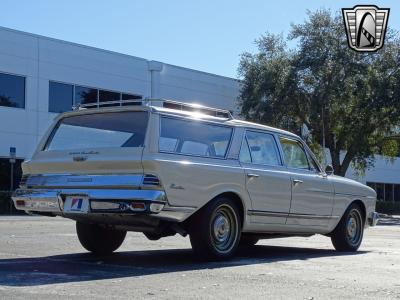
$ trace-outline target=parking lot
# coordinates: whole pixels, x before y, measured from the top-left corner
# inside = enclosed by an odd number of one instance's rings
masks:
[[[122,247],[112,256],[95,258],[85,252],[75,234],[75,223],[69,220],[58,218],[15,216],[0,217],[0,299],[45,299],[64,298],[87,299],[91,298],[197,299],[259,299],[263,298],[318,299],[358,298],[367,299],[400,299],[400,219],[385,220],[383,225],[367,230],[360,251],[356,253],[339,253],[334,251],[329,238],[321,236],[306,238],[290,238],[260,241],[255,247],[240,250],[236,259],[226,262],[201,263],[193,257],[188,239],[178,236],[167,238],[154,242],[148,241],[141,233],[129,233]]]

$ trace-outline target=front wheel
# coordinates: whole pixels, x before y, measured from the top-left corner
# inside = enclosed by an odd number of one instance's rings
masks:
[[[198,213],[191,222],[190,231],[190,239],[193,250],[195,253],[203,258],[221,260],[231,258],[237,249],[240,240],[241,230],[241,221],[239,211],[235,202],[228,198],[224,197],[221,197],[216,199],[201,210]]]
[[[361,208],[356,204],[352,204],[348,208],[337,226],[331,235],[331,239],[334,246],[337,251],[356,251],[360,246],[362,241],[364,228],[364,220]]]
[[[104,227],[94,224],[84,223],[80,222],[76,222],[76,229],[79,240],[82,246],[87,250],[95,254],[103,255],[112,253],[120,247],[124,240],[126,235],[126,231],[117,230],[110,228]]]

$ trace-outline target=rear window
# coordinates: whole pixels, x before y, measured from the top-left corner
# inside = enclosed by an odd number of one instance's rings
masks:
[[[56,127],[50,137],[45,148],[47,151],[58,150],[86,149],[93,148],[108,148],[131,147],[139,147],[143,146],[148,120],[148,112],[114,112],[112,113],[99,113],[67,117],[61,120]]]
[[[189,155],[220,158],[224,158],[227,152],[232,133],[232,128],[228,127],[206,123],[199,121],[190,121],[165,117],[161,117],[161,132],[159,142],[159,151]]]

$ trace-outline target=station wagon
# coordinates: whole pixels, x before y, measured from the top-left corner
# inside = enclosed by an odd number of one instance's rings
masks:
[[[375,210],[376,194],[372,189],[356,181],[333,175],[330,165],[323,169],[304,141],[298,136],[290,132],[233,118],[229,111],[173,101],[149,100],[121,101],[83,106],[58,116],[43,138],[31,159],[23,163],[23,176],[19,189],[14,192],[13,199],[16,208],[32,214],[64,217],[76,221],[77,235],[84,248],[95,254],[108,254],[116,250],[123,242],[128,231],[142,232],[148,239],[155,240],[177,234],[188,235],[194,252],[208,259],[226,259],[233,256],[238,247],[250,247],[262,239],[319,234],[329,236],[338,251],[356,251],[362,242],[364,227],[376,225],[377,217]]]

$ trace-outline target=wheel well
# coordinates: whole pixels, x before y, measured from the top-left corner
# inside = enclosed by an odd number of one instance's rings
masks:
[[[349,205],[356,204],[361,208],[362,213],[363,221],[366,222],[366,208],[364,204],[361,200],[356,200],[354,201]]]
[[[219,194],[209,201],[205,206],[201,208],[192,215],[186,220],[185,220],[183,224],[186,229],[189,227],[191,222],[198,214],[204,207],[216,199],[220,197],[226,197],[233,200],[237,205],[239,212],[241,220],[241,225],[243,228],[244,218],[244,206],[242,201],[238,194],[237,194],[233,192],[225,192],[220,194]]]
[[[242,200],[239,195],[233,192],[225,192],[223,193],[222,193],[213,198],[210,202],[219,197],[226,197],[233,200],[236,204],[239,210],[241,221],[241,225],[243,228],[244,218],[244,206]]]

